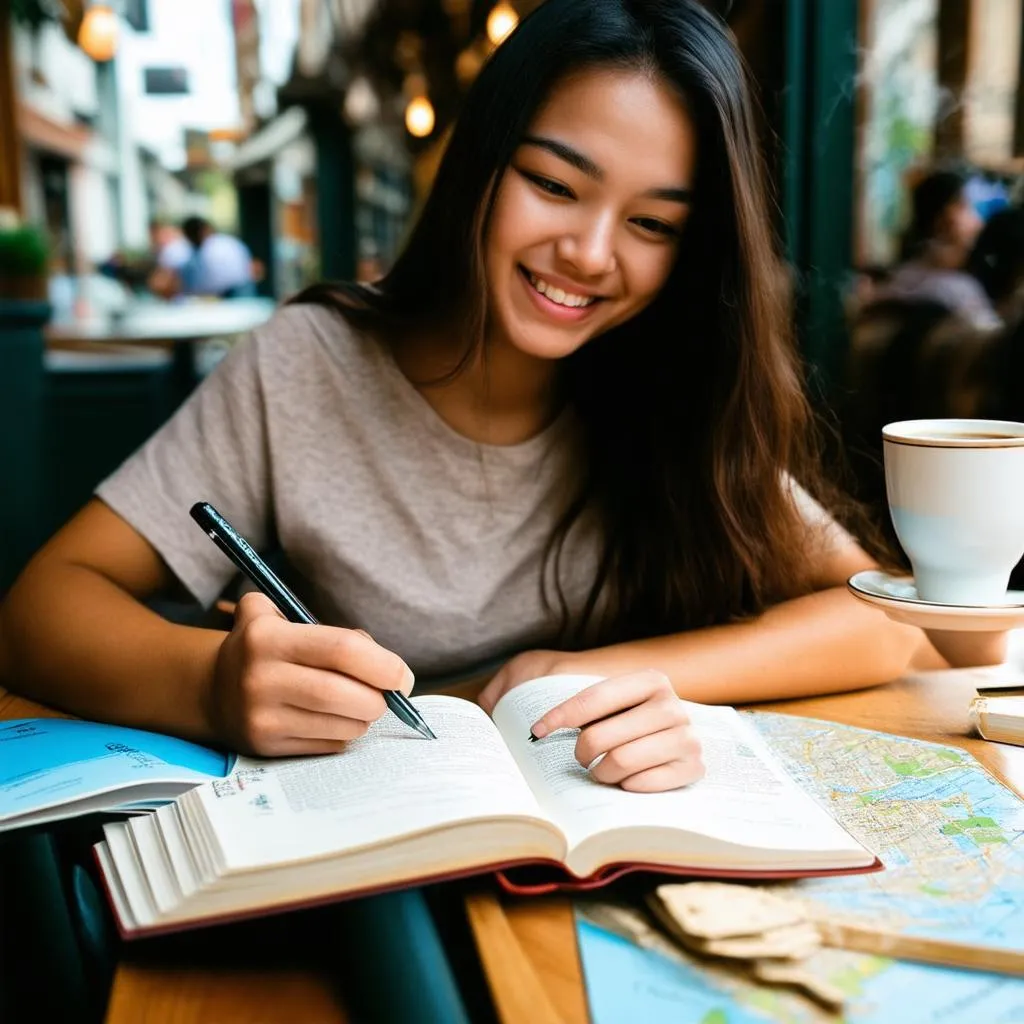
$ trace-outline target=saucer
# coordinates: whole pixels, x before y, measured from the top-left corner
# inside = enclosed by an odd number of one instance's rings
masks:
[[[870,570],[855,574],[847,582],[848,589],[858,598],[881,609],[893,620],[927,629],[958,631],[1000,631],[1024,627],[1024,591],[1007,591],[1004,602],[987,605],[955,605],[924,601],[919,598],[911,576],[896,576],[877,570]]]

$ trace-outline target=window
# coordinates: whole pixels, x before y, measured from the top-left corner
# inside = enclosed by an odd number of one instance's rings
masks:
[[[123,9],[125,20],[138,32],[150,32],[148,0],[123,0],[124,5]]]
[[[187,69],[180,67],[153,67],[144,69],[144,92],[149,95],[181,95],[190,93]]]

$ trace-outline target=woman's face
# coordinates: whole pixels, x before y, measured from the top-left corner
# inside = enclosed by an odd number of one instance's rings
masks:
[[[534,120],[501,182],[485,242],[485,260],[493,338],[539,358],[556,359],[572,353],[593,337],[633,317],[654,299],[673,267],[688,214],[697,158],[695,129],[679,98],[657,79],[641,73],[619,70],[593,70],[570,77],[555,89]]]
[[[961,192],[959,196],[945,208],[939,220],[937,234],[938,239],[954,246],[966,253],[970,250],[982,228],[984,222],[965,193]]]

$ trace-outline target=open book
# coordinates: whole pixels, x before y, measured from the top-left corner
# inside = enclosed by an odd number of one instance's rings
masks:
[[[566,882],[591,887],[636,868],[722,876],[779,877],[878,868],[876,859],[789,779],[752,726],[731,708],[691,705],[691,717],[703,745],[707,776],[687,789],[641,795],[598,783],[574,758],[576,730],[563,730],[529,743],[530,726],[546,711],[597,678],[586,676],[552,676],[519,686],[501,698],[492,720],[475,704],[455,697],[425,696],[413,700],[439,739],[424,741],[387,714],[341,755],[270,761],[240,758],[229,778],[200,786],[149,816],[107,826],[96,853],[123,935],[170,930],[515,865],[553,864]]]

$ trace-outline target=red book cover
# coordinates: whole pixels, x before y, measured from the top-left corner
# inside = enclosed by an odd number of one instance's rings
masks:
[[[592,891],[608,885],[630,873],[646,872],[657,876],[711,878],[726,880],[776,880],[867,873],[883,870],[884,865],[877,859],[870,865],[850,869],[759,871],[677,868],[654,864],[634,863],[609,866],[586,878],[577,878],[556,861],[513,861],[397,881],[392,884],[324,895],[316,898],[258,907],[230,914],[129,930],[120,919],[108,878],[94,849],[100,876],[121,937],[130,940],[220,925],[321,906],[390,891],[478,876],[494,874],[503,891],[519,896],[531,896]]]

